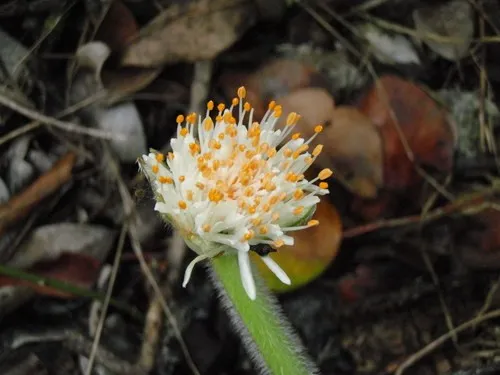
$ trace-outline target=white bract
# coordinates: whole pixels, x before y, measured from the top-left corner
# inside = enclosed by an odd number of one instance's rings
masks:
[[[193,113],[186,117],[178,116],[176,137],[171,140],[172,151],[166,155],[153,151],[139,160],[141,168],[148,178],[157,199],[155,209],[182,234],[188,246],[199,255],[186,268],[183,286],[187,284],[194,266],[199,261],[229,252],[237,252],[241,277],[244,288],[251,299],[256,299],[256,290],[250,264],[249,253],[251,246],[263,244],[276,248],[286,245],[293,245],[294,239],[286,233],[320,224],[317,220],[309,220],[319,200],[318,195],[328,194],[327,182],[321,182],[318,187],[315,182],[330,177],[332,173],[329,169],[322,170],[312,181],[305,180],[304,173],[322,151],[322,145],[318,145],[309,153],[309,144],[322,129],[320,125],[316,126],[314,136],[306,141],[297,133],[292,134],[294,126],[301,117],[295,113],[289,113],[284,130],[276,130],[275,126],[282,113],[282,108],[274,102],[269,103],[269,109],[260,123],[253,121],[253,111],[249,103],[242,103],[247,93],[242,86],[230,108],[226,109],[223,103],[217,106],[218,113],[213,121],[209,114],[214,110],[214,103],[210,101],[207,105],[206,117],[202,118]],[[263,261],[282,282],[290,285],[290,280],[284,271],[268,256],[262,256]],[[237,119],[232,115],[235,107],[239,109]],[[289,139],[283,146],[278,148],[290,135]]]

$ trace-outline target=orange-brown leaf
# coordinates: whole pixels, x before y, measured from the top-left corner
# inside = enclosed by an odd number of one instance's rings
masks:
[[[14,196],[7,202],[0,205],[0,235],[8,228],[24,218],[44,199],[52,194],[63,185],[70,180],[72,169],[76,161],[76,155],[70,152],[64,156],[46,173],[33,182],[27,189]]]
[[[361,100],[359,107],[380,130],[383,142],[384,158],[384,187],[391,189],[404,189],[417,184],[421,181],[421,177],[414,168],[414,163],[445,173],[450,171],[452,167],[454,147],[456,140],[456,132],[446,112],[419,86],[395,76],[384,76],[377,81]],[[409,158],[404,146],[402,139],[406,140],[413,156],[414,162]]]

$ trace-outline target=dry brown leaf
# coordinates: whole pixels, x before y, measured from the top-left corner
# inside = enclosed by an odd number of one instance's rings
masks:
[[[70,180],[72,169],[76,161],[76,154],[69,153],[64,156],[45,174],[41,176],[26,189],[20,193],[14,196],[7,202],[0,205],[0,236],[10,227],[26,217],[42,200],[46,198]]]
[[[158,67],[183,61],[190,62],[212,59],[235,42],[257,19],[257,12],[254,2],[250,0],[198,0],[186,2],[180,2],[171,6],[161,13],[140,31],[139,36],[131,42],[122,55],[121,62],[123,66],[148,67]]]
[[[390,189],[405,189],[419,184],[422,178],[415,169],[413,163],[408,157],[401,139],[398,127],[412,152],[416,163],[442,173],[447,173],[451,171],[456,140],[456,131],[453,124],[449,120],[448,114],[425,92],[419,86],[395,76],[384,76],[377,81],[361,100],[359,107],[362,112],[367,115],[380,130],[383,142],[384,164],[384,187]],[[391,109],[397,120],[397,124],[392,120]]]
[[[89,256],[83,254],[69,253],[63,253],[58,259],[47,262],[38,263],[27,271],[41,277],[53,279],[70,283],[82,288],[88,289],[94,284],[97,279],[99,274],[100,264],[97,260]],[[71,294],[42,284],[34,283],[20,279],[0,275],[0,287],[11,286],[27,286],[33,289],[40,294],[58,297],[67,298],[71,297]]]
[[[381,139],[377,129],[366,116],[353,107],[345,106],[334,107],[333,100],[325,90],[319,89],[301,89],[281,99],[279,103],[283,105],[284,119],[289,112],[295,111],[302,116],[296,128],[306,139],[314,134],[315,125],[322,124],[324,128],[311,145],[323,144],[324,148],[322,153],[316,161],[316,165],[325,168],[331,168],[338,179],[348,188],[357,195],[364,197],[375,197],[382,184],[382,163],[383,159]],[[283,127],[283,121],[279,124]]]
[[[298,89],[314,86],[325,87],[325,79],[316,71],[314,67],[298,60],[278,58],[266,62],[259,69],[252,73],[234,72],[229,72],[222,75],[220,79],[220,83],[227,97],[231,97],[240,85],[244,85],[247,90],[247,101],[253,105],[255,118],[261,118],[267,110],[267,105],[270,100],[278,100]]]
[[[286,285],[280,282],[276,277],[263,263],[256,254],[252,253],[252,255],[256,261],[259,271],[263,276],[267,284],[272,290],[284,292],[293,290],[310,282],[318,277],[331,263],[336,256],[340,247],[342,232],[342,224],[341,219],[336,209],[325,197],[321,197],[321,200],[313,217],[321,222],[318,226],[295,232],[291,235],[295,238],[295,244],[292,246],[283,246],[269,256],[279,264],[281,268],[285,271],[292,281],[292,285]]]
[[[139,27],[132,13],[122,1],[118,0],[111,1],[111,3],[105,16],[100,24],[96,34],[95,40],[102,41],[108,45],[112,51],[120,51],[126,47],[137,35],[139,31]]]

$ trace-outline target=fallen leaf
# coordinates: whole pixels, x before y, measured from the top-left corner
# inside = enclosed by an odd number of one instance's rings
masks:
[[[326,80],[316,71],[312,65],[291,59],[277,58],[266,62],[257,70],[251,73],[237,72],[228,72],[222,75],[220,79],[220,83],[227,97],[231,97],[236,92],[238,87],[242,85],[247,89],[247,101],[253,105],[255,118],[261,118],[267,110],[268,103],[272,100],[278,100],[298,89],[305,88],[312,86],[326,86],[322,83]]]
[[[69,153],[64,156],[54,165],[52,169],[45,174],[41,176],[36,180],[26,189],[18,194],[13,196],[9,201],[0,205],[0,235],[2,235],[7,229],[26,217],[36,206],[40,202],[47,197],[52,194],[63,185],[69,181],[71,177],[71,172],[76,160],[76,154]]]
[[[212,59],[235,42],[257,19],[257,10],[253,1],[229,0],[197,0],[184,3],[174,4],[167,8],[142,29],[138,37],[133,40],[123,53],[121,61],[122,66],[149,67],[156,67],[181,62],[192,62]]]
[[[123,50],[137,35],[139,31],[139,27],[132,13],[122,1],[118,0],[113,0],[110,4],[105,15],[100,24],[95,36],[94,40],[98,41],[102,41],[108,45],[110,49],[117,52]]]
[[[314,130],[317,125],[323,125],[325,131],[331,126],[331,121],[336,111],[334,100],[326,90],[318,88],[302,88],[293,92],[288,95],[283,97],[276,102],[283,107],[283,115],[276,126],[283,128],[285,125],[287,116],[291,111],[300,114],[301,118],[295,127],[294,132],[300,132],[305,139],[310,137],[315,134]]]
[[[337,254],[341,243],[342,225],[340,217],[336,209],[326,198],[322,197],[313,218],[319,220],[320,224],[317,226],[298,231],[292,234],[296,243],[292,246],[284,246],[279,248],[277,252],[270,253],[269,256],[278,263],[291,279],[292,285],[286,285],[280,282],[271,271],[264,265],[259,256],[252,252],[252,256],[256,262],[259,271],[264,278],[268,286],[273,290],[279,292],[291,291],[300,287],[316,279],[331,263]]]
[[[390,190],[407,189],[420,183],[422,178],[417,172],[414,166],[414,162],[423,167],[427,167],[435,171],[445,174],[451,172],[456,139],[456,130],[446,111],[442,108],[420,87],[410,82],[397,77],[388,75],[380,78],[362,98],[359,104],[360,110],[379,128],[383,144],[383,177],[384,187]],[[414,161],[410,160],[403,144],[401,135],[407,143],[413,155]]]
[[[472,6],[468,0],[454,0],[442,3],[435,3],[421,7],[415,10],[413,16],[417,33],[429,47],[433,51],[442,57],[452,61],[458,61],[467,55],[474,35],[474,18]],[[448,41],[439,39],[452,39]]]
[[[73,284],[82,288],[89,289],[96,281],[99,275],[100,263],[95,259],[83,254],[67,253],[63,253],[56,259],[39,263],[26,271],[44,278],[48,278]],[[65,298],[69,298],[73,294],[49,286],[24,280],[23,279],[0,275],[0,288],[8,286],[26,286],[31,288],[39,294]]]
[[[112,246],[115,240],[116,234],[114,231],[102,226],[85,224],[71,223],[57,223],[43,226],[35,229],[25,241],[21,245],[15,255],[8,263],[9,266],[26,269],[42,261],[55,260],[60,257],[63,253],[79,254],[84,254],[100,261],[104,261]]]
[[[319,124],[323,125],[323,130],[311,144],[311,148],[319,144],[324,145],[323,151],[315,162],[316,166],[333,169],[335,177],[354,193],[363,197],[374,197],[382,184],[382,170],[383,160],[381,138],[376,128],[367,117],[354,107],[346,106],[334,107],[333,98],[323,89],[300,89],[283,98],[279,102],[283,107],[284,118],[291,112],[297,112],[302,116],[295,129],[306,139],[314,135],[314,128]],[[278,124],[283,127],[283,121]]]

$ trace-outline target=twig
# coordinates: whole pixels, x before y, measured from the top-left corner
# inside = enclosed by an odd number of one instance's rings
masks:
[[[414,224],[424,224],[463,210],[474,208],[476,212],[493,207],[486,200],[489,196],[493,195],[498,188],[492,188],[485,192],[473,194],[465,198],[457,200],[446,205],[428,212],[424,215],[419,214],[399,218],[377,221],[370,223],[345,230],[343,234],[343,238],[351,238],[386,228],[391,228],[404,226]]]
[[[122,227],[122,228],[118,242],[113,264],[112,270],[105,297],[102,308],[101,315],[94,338],[90,354],[85,372],[86,375],[91,375],[94,362],[96,358],[97,353],[106,315],[109,305],[112,293],[119,267],[125,239],[125,236],[127,232],[127,222]]]
[[[458,326],[453,330],[450,331],[436,339],[412,355],[403,362],[398,368],[395,373],[395,375],[402,375],[404,371],[411,367],[418,361],[435,350],[442,345],[448,340],[461,332],[474,327],[482,322],[500,317],[500,310],[494,310],[494,311],[472,319]]]
[[[0,104],[31,119],[47,125],[55,127],[68,132],[90,136],[95,138],[106,139],[108,140],[122,137],[122,136],[97,129],[85,127],[75,123],[67,122],[58,120],[55,118],[47,116],[39,112],[24,106],[0,92]]]
[[[106,93],[102,91],[68,107],[54,116],[56,118],[63,117],[72,114],[81,109],[105,97]],[[4,136],[0,138],[0,145],[1,145],[24,134],[41,126],[43,124],[38,121],[33,121],[8,133]]]

